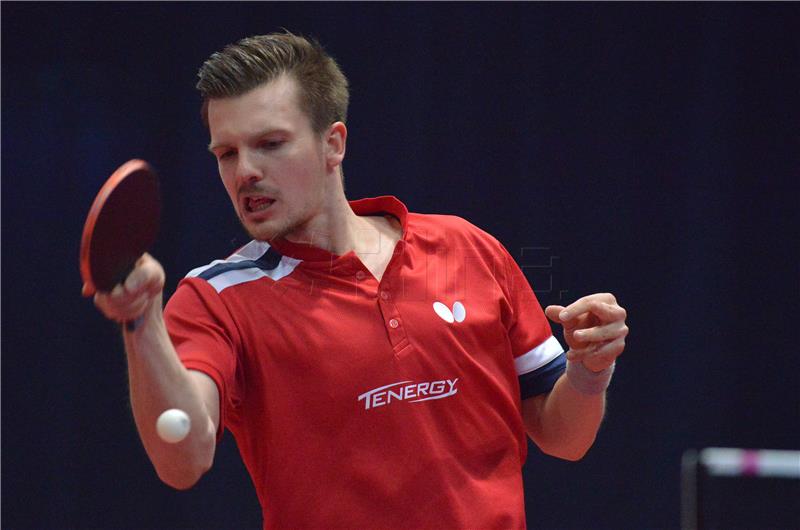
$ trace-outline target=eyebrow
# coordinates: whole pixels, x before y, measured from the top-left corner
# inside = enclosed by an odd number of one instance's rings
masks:
[[[261,138],[270,134],[277,133],[284,133],[288,134],[290,132],[288,130],[279,128],[267,128],[251,136],[251,138]],[[224,143],[213,144],[215,143],[210,143],[207,148],[210,153],[217,149],[221,147],[226,147],[229,145]]]

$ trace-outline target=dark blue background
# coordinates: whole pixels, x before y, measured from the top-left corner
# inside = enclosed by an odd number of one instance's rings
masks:
[[[261,519],[255,493],[227,434],[213,470],[190,492],[175,492],[159,482],[138,440],[128,405],[125,361],[117,329],[81,297],[77,258],[83,218],[104,178],[123,161],[137,156],[151,161],[162,175],[166,217],[154,253],[167,269],[169,295],[186,271],[223,255],[245,240],[205,147],[209,138],[199,119],[199,98],[194,89],[196,70],[209,54],[242,37],[286,28],[318,37],[341,63],[352,85],[346,177],[349,198],[395,193],[414,211],[460,214],[497,236],[525,268],[543,305],[570,301],[591,292],[612,291],[628,310],[631,334],[610,390],[607,420],[592,451],[580,464],[555,461],[532,450],[525,472],[528,519],[531,528],[675,528],[679,521],[679,460],[684,449],[711,446],[797,448],[800,404],[796,321],[800,289],[798,233],[800,10],[796,4],[234,4],[44,4],[2,3],[2,509],[3,528],[259,528]]]

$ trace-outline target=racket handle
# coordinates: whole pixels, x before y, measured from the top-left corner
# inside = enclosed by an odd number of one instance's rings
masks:
[[[135,331],[142,323],[144,319],[144,315],[143,315],[133,320],[125,322],[124,325],[127,330],[131,332]]]

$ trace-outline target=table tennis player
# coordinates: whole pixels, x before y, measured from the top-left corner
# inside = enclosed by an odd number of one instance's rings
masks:
[[[251,241],[230,255],[189,271],[163,310],[164,269],[146,253],[123,284],[94,298],[105,317],[121,322],[141,320],[134,330],[123,330],[129,369],[131,401],[138,431],[160,479],[178,489],[191,488],[212,465],[216,445],[226,429],[232,433],[257,491],[266,528],[525,528],[522,474],[528,435],[545,454],[568,460],[580,460],[593,443],[604,413],[605,393],[627,334],[626,313],[612,294],[592,294],[567,305],[542,308],[513,258],[494,237],[456,216],[412,214],[399,199],[389,196],[348,201],[344,192],[342,167],[347,139],[348,82],[334,60],[317,42],[287,33],[248,37],[214,54],[202,65],[197,86],[203,98],[202,114],[225,189]],[[192,431],[180,443],[166,444],[156,433],[156,418],[171,407],[190,415]],[[548,320],[563,326],[567,352],[553,335]]]

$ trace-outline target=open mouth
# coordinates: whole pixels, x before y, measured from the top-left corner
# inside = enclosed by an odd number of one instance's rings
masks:
[[[245,208],[247,212],[252,213],[260,212],[265,210],[269,208],[275,201],[267,197],[249,197],[245,199]]]

